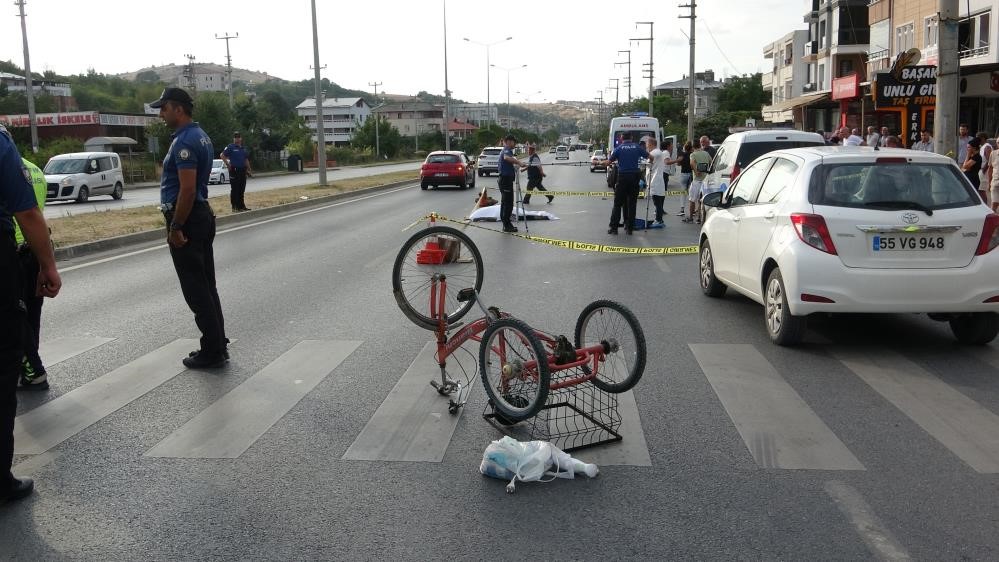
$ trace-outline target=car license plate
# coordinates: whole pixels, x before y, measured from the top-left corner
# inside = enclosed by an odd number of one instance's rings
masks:
[[[935,251],[944,250],[945,246],[945,238],[941,236],[873,236],[872,247],[874,252],[887,251]]]
[[[437,177],[446,177],[450,174],[443,172],[439,172],[434,174]]]

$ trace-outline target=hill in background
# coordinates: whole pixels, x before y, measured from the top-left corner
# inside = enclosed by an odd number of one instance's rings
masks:
[[[131,81],[154,82],[161,81],[168,84],[175,84],[180,82],[188,65],[177,65],[172,63],[167,65],[146,67],[135,71],[116,75],[118,77]],[[280,80],[280,78],[270,75],[265,72],[259,72],[233,67],[233,81],[238,82],[260,84],[272,80]],[[210,63],[194,63],[196,73],[226,73],[225,65]]]

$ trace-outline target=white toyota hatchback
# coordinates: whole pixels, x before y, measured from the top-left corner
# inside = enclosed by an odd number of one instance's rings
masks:
[[[953,161],[941,155],[908,150],[829,146],[774,151],[754,160],[725,192],[706,195],[703,204],[711,210],[700,234],[699,284],[706,295],[720,298],[729,287],[765,306],[765,325],[773,342],[787,346],[801,341],[806,328],[806,316],[813,313],[926,313],[936,320],[948,321],[956,338],[963,343],[986,344],[999,334],[999,226],[999,216],[990,211]]]

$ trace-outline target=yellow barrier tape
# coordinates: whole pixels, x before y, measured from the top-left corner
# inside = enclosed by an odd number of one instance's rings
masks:
[[[552,196],[571,197],[575,196],[594,197],[613,197],[616,192],[610,191],[555,191],[551,190],[543,191],[525,190],[522,192],[525,196]],[[689,192],[681,190],[671,190],[666,192],[666,196],[686,196]],[[638,193],[638,197],[643,197],[647,194],[643,191]]]
[[[418,220],[415,224],[425,220],[432,220],[453,223],[501,234],[506,234],[523,239],[562,248],[580,251],[617,254],[666,256],[667,255],[684,255],[699,254],[699,249],[698,245],[663,247],[640,247],[605,245],[537,236],[528,234],[514,233],[506,233],[474,224],[469,220],[458,221],[432,212]]]

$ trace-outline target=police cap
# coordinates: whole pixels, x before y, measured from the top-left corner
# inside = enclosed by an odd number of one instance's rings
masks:
[[[186,91],[180,88],[174,87],[169,87],[164,89],[159,99],[149,104],[151,108],[160,108],[166,104],[166,102],[171,101],[189,106],[193,106],[194,101]]]

